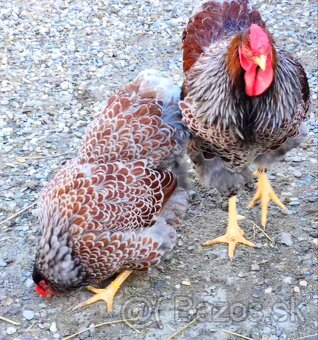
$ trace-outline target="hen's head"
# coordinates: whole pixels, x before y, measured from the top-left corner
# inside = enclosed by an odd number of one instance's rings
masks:
[[[32,276],[34,283],[35,281],[36,287],[35,285],[35,290],[38,295],[42,297],[48,297],[61,295],[56,291],[55,291],[51,284],[48,281],[48,280],[43,277],[39,272],[36,267],[35,265],[34,267]]]
[[[32,276],[35,283],[35,290],[41,297],[58,296],[79,288],[85,284],[85,274],[83,270],[82,264],[79,256],[75,256],[71,244],[70,238],[66,237],[59,237],[50,234],[49,229],[46,229],[46,232],[42,236],[39,243],[36,257]]]
[[[245,91],[248,96],[258,96],[264,93],[271,85],[274,79],[275,51],[269,33],[259,26],[255,24],[252,24],[247,32],[233,40],[232,45],[232,49],[235,48],[237,52],[231,57],[236,58],[238,57],[239,65],[237,61],[231,64],[236,65],[241,69],[243,69],[244,73]]]

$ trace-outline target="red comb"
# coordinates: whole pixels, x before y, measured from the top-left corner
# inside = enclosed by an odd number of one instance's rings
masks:
[[[50,292],[51,291],[44,290],[40,285],[36,285],[35,288],[36,293],[40,296],[43,297],[49,297],[51,295]]]
[[[264,53],[269,50],[270,44],[269,39],[267,33],[259,26],[253,23],[250,27],[250,45],[252,50],[255,55]]]

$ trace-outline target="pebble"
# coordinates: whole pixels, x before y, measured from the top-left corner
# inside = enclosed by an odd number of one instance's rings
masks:
[[[33,319],[35,315],[33,311],[29,310],[24,310],[23,313],[23,317],[27,320],[31,320]]]
[[[243,278],[248,276],[248,273],[244,272],[239,272],[238,275],[238,277]]]
[[[8,335],[12,335],[16,333],[17,329],[14,327],[8,327],[6,331],[6,332]]]
[[[282,279],[283,283],[291,285],[289,284],[292,284],[293,280],[293,278],[292,277],[288,277],[288,276]]]
[[[52,322],[50,326],[50,331],[54,333],[58,331],[57,330],[56,322]]]
[[[309,236],[313,238],[318,238],[318,232],[311,232],[313,233],[309,233]]]
[[[283,232],[279,234],[277,238],[277,242],[281,244],[283,244],[287,246],[292,246],[293,244],[292,238],[290,233],[284,232]]]
[[[300,170],[295,170],[293,173],[294,177],[299,178],[303,177],[302,176],[302,172],[298,171]]]
[[[182,285],[188,286],[192,285],[191,284],[190,280],[186,279],[187,280],[183,280],[182,283],[181,281]]]
[[[311,241],[315,246],[318,246],[318,238],[316,238]]]
[[[290,198],[290,200],[289,205],[292,206],[296,206],[300,205],[299,199],[295,197],[294,197]]]
[[[89,331],[91,336],[94,335],[95,335],[96,331],[95,326],[94,328],[95,324],[93,323],[89,325],[89,329],[90,327]]]
[[[275,335],[270,335],[268,339],[269,340],[279,340],[279,337]]]
[[[299,280],[299,285],[304,287],[308,286],[308,282],[305,280],[301,280],[300,282]]]
[[[87,331],[84,332],[79,335],[79,338],[82,340],[82,339],[86,339],[86,338],[90,337],[90,333],[88,329]],[[80,331],[85,329],[83,328],[81,329],[80,330]]]
[[[0,259],[0,267],[6,267],[7,265],[7,264],[4,260]]]
[[[257,264],[252,264],[251,267],[251,271],[260,271],[260,266]]]
[[[192,189],[190,190],[189,191],[189,197],[192,199],[194,199],[198,196],[197,191],[196,191]]]
[[[297,286],[294,287],[294,292],[299,293],[300,292],[300,288]]]
[[[284,160],[286,160],[290,162],[294,162],[298,163],[302,161],[302,158],[298,156],[293,156],[295,157],[288,157]]]
[[[272,293],[273,290],[272,287],[269,287],[265,289],[265,293],[268,294]]]
[[[34,285],[34,281],[30,278],[28,278],[25,282],[26,287],[29,288]]]

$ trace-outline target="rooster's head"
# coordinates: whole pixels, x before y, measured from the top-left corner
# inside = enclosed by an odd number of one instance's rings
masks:
[[[237,59],[230,64],[235,66],[237,75],[240,68],[244,73],[245,91],[248,96],[258,96],[264,93],[271,85],[274,78],[275,56],[275,52],[271,38],[268,32],[256,24],[252,24],[247,32],[237,37],[232,41],[232,53],[228,56]]]

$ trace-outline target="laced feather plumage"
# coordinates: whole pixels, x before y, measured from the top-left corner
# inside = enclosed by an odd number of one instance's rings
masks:
[[[67,162],[40,194],[38,205],[41,234],[38,246],[33,277],[37,284],[43,278],[53,291],[62,293],[90,284],[101,287],[109,277],[125,269],[144,269],[157,264],[173,248],[176,238],[174,226],[184,214],[187,204],[186,184],[183,157],[189,134],[181,120],[181,114],[178,105],[180,90],[156,71],[148,70],[143,72],[117,95],[111,97],[105,110],[95,118],[87,130],[77,157]]]

